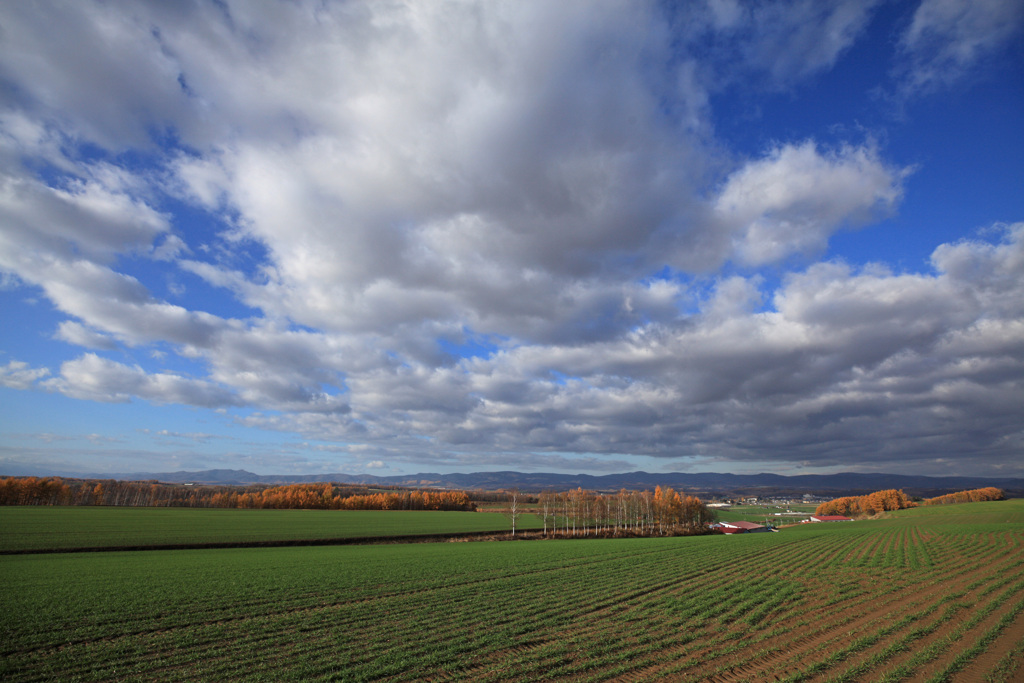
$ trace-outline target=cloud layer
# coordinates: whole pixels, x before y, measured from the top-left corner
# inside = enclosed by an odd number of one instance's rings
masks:
[[[47,369],[12,361],[0,370],[5,387],[36,387],[95,401],[144,400],[234,411],[245,424],[342,444],[346,450],[424,462],[554,462],[563,453],[614,460],[625,455],[836,466],[850,458],[880,469],[899,462],[982,457],[992,467],[1013,463],[1022,441],[1024,349],[1024,224],[995,226],[995,237],[938,246],[925,273],[815,261],[837,232],[861,227],[896,212],[912,170],[892,163],[871,139],[830,146],[811,139],[779,141],[759,155],[738,159],[716,138],[709,104],[716,93],[741,81],[784,91],[830,68],[866,28],[874,6],[864,2],[757,4],[712,2],[669,17],[656,5],[609,3],[213,3],[77,2],[59,9],[19,2],[3,8],[0,80],[13,93],[0,117],[0,270],[42,293],[65,318],[51,335],[83,351]],[[902,83],[921,90],[972,64],[1022,23],[1015,3],[995,3],[992,13],[923,2],[900,43]],[[144,350],[181,359],[188,372],[138,358]],[[202,291],[234,298],[237,305],[213,314]],[[157,271],[176,283],[177,298],[159,294]],[[788,273],[769,286],[759,268]]]

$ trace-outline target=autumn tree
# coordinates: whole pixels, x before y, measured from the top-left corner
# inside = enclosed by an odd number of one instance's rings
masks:
[[[873,515],[881,512],[898,510],[916,506],[902,490],[889,489],[875,492],[862,496],[841,497],[818,505],[815,512],[817,516],[837,515],[844,516]]]
[[[975,502],[1001,500],[1005,499],[1005,494],[1001,489],[994,487],[986,487],[977,489],[961,491],[932,498],[926,499],[921,504],[927,506],[953,504],[967,502]]]

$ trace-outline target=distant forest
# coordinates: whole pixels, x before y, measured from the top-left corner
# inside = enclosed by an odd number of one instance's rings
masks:
[[[373,487],[333,484],[300,484],[280,486],[205,486],[161,483],[156,481],[84,480],[52,477],[1,477],[0,482],[0,505],[92,505],[160,507],[282,509],[385,510],[451,510],[472,511],[477,507],[467,492],[443,490],[412,490],[399,487]]]

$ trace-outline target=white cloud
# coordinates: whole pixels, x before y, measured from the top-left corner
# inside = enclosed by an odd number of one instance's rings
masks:
[[[902,197],[902,180],[909,171],[891,168],[882,161],[874,147],[846,147],[821,153],[813,142],[807,141],[797,145],[783,145],[771,150],[763,159],[751,161],[731,175],[716,200],[715,214],[732,237],[735,258],[746,264],[761,265],[778,261],[794,253],[809,254],[823,250],[832,234],[842,227],[861,224],[889,213]]]
[[[1009,301],[1020,301],[1020,227],[1010,227],[1002,244],[974,242],[937,249],[935,261],[948,267],[954,251],[961,252],[955,262],[976,261],[973,268],[955,272],[940,269],[932,275],[901,275],[870,267],[859,272],[839,264],[818,264],[791,278],[775,293],[772,310],[758,312],[757,289],[737,279],[726,281],[700,317],[678,326],[652,325],[624,339],[571,346],[523,346],[445,369],[403,368],[352,377],[351,417],[368,420],[381,435],[427,434],[454,448],[568,450],[605,453],[625,452],[672,456],[684,453],[755,460],[768,450],[809,462],[834,464],[846,453],[869,459],[923,458],[936,451],[970,453],[970,437],[953,433],[947,423],[982,425],[991,442],[992,457],[1009,457],[1019,425],[1024,351],[1020,311],[1004,308]],[[948,439],[945,447],[934,444],[936,433]]]
[[[677,47],[701,64],[701,80],[706,88],[717,91],[735,87],[745,91],[790,90],[832,68],[864,32],[880,2],[876,0],[834,0],[830,2],[811,0],[785,0],[774,2],[734,2],[730,0],[709,0],[705,3],[676,3],[667,9]]]
[[[31,368],[27,363],[15,360],[11,360],[4,366],[0,366],[0,386],[16,389],[29,389],[36,385],[37,382],[50,374],[49,370],[45,368]]]
[[[115,3],[74,3],[47,7],[17,3],[4,10],[5,39],[0,45],[0,78],[9,83],[17,83],[26,106],[38,107],[63,126],[70,128],[71,134],[119,150],[132,146],[148,146],[150,133],[181,119],[186,111],[180,80],[181,71],[173,58],[161,45],[160,35],[143,5],[119,2]]]
[[[765,306],[758,280],[724,279],[698,316],[671,324],[652,323],[623,338],[569,345],[522,345],[448,367],[405,364],[353,373],[346,380],[351,411],[341,416],[303,414],[252,418],[250,424],[300,432],[319,439],[368,440],[390,450],[389,460],[434,458],[454,467],[464,458],[481,465],[533,451],[540,462],[555,452],[644,454],[672,458],[683,454],[725,460],[758,460],[770,454],[814,466],[836,466],[851,458],[881,467],[895,461],[927,460],[938,455],[961,458],[982,449],[990,462],[1011,462],[1020,443],[1024,341],[1021,310],[1006,307],[1024,298],[1019,270],[1023,245],[1021,226],[1008,226],[1000,243],[969,242],[937,248],[933,274],[895,274],[876,266],[857,270],[841,264],[817,264],[787,279]],[[517,453],[488,459],[480,453]]]
[[[99,262],[107,262],[116,254],[148,247],[157,236],[169,228],[166,216],[162,215],[120,186],[126,180],[119,174],[112,176],[102,173],[107,168],[85,167],[92,177],[80,180],[69,180],[64,188],[54,188],[18,172],[17,166],[12,166],[0,174],[0,267],[17,272],[27,252],[41,251],[70,257],[77,254]],[[11,160],[7,154],[0,154],[0,159]]]
[[[703,162],[665,113],[652,84],[636,77],[645,62],[668,57],[664,38],[651,41],[652,16],[643,7],[568,5],[539,18],[539,6],[527,3],[487,8],[471,7],[392,6],[382,3],[361,8],[329,37],[310,24],[294,36],[277,35],[270,91],[295,88],[307,75],[309,51],[324,52],[315,102],[306,95],[289,99],[303,131],[294,141],[244,137],[209,160],[192,159],[178,166],[182,181],[205,206],[222,200],[239,214],[239,229],[267,246],[272,262],[265,286],[245,288],[248,301],[303,324],[330,329],[365,329],[469,318],[488,333],[555,335],[565,307],[555,293],[562,288],[596,287],[598,278],[632,261],[638,270],[662,266],[660,242],[689,242],[686,233],[710,230],[683,220],[697,201],[695,185]],[[595,57],[600,61],[601,81],[580,80],[575,75]],[[258,92],[249,103],[254,112],[286,100]]]
[[[56,338],[71,344],[101,350],[115,350],[118,344],[109,337],[78,323],[71,321],[61,322],[55,335]]]
[[[193,379],[170,373],[147,374],[140,366],[129,366],[105,359],[89,352],[76,359],[62,364],[60,376],[46,381],[46,387],[72,397],[107,402],[125,402],[135,397],[156,403],[178,403],[209,408],[242,405],[241,400],[230,390],[207,381]]]
[[[152,258],[159,261],[173,261],[178,258],[180,254],[187,253],[190,251],[186,244],[181,238],[176,235],[167,235],[159,246],[154,248],[152,252]]]
[[[752,38],[745,46],[746,57],[752,67],[766,70],[775,84],[786,86],[797,80],[832,68],[840,55],[849,48],[866,26],[878,0],[847,0],[836,2],[820,2],[816,0],[798,0],[790,2],[756,4],[749,10],[749,22],[746,27]]]
[[[188,441],[199,443],[206,443],[212,440],[218,440],[227,438],[221,435],[198,432],[189,432],[185,433],[163,429],[151,433],[159,438]],[[140,430],[144,433],[150,434],[150,430]]]
[[[177,17],[143,4],[114,18],[104,11],[78,19],[99,22],[72,39],[99,52],[81,83],[62,83],[56,96],[31,101],[44,111],[80,114],[84,122],[66,124],[116,148],[91,122],[98,112],[71,106],[87,86],[145,119],[162,110],[195,152],[168,161],[171,178],[160,182],[229,219],[233,235],[249,235],[268,249],[268,261],[259,272],[245,276],[216,264],[192,261],[183,265],[218,286],[225,286],[274,318],[338,332],[402,331],[393,344],[424,359],[418,338],[446,327],[537,341],[610,338],[647,320],[670,320],[677,312],[670,292],[636,285],[635,279],[665,266],[704,271],[729,256],[729,229],[707,219],[701,195],[707,164],[703,140],[668,116],[673,110],[699,117],[708,100],[689,60],[663,74],[649,65],[674,63],[673,47],[656,11],[645,7],[530,4],[439,7],[377,4],[341,8],[277,7],[189,10],[203,15]],[[840,220],[855,219],[865,203],[894,200],[857,195],[836,206],[763,206],[781,217],[729,216],[728,221],[748,221],[736,239],[739,257],[755,263],[819,248]],[[827,67],[855,36],[868,10],[843,4],[823,10],[797,2],[785,14],[802,36],[799,61],[811,70]],[[174,308],[158,302],[105,314],[69,302],[61,307],[92,325],[130,340],[147,339],[131,318],[182,319]],[[861,149],[831,160],[833,181],[893,182],[872,152]],[[153,72],[149,88],[126,93],[108,76],[107,61],[158,45],[163,57],[135,60],[136,69]],[[187,252],[187,244],[169,234],[151,255],[162,260]],[[771,169],[753,164],[732,177],[733,186]],[[777,166],[796,159],[810,144],[781,150]],[[196,332],[180,330],[170,339],[202,346]],[[134,240],[138,247],[152,245],[166,224]],[[12,21],[38,28],[36,20],[20,12]],[[103,125],[135,126],[122,115]],[[582,69],[598,72],[599,78],[578,79]],[[821,168],[786,169],[811,175]],[[210,138],[230,126],[231,136]],[[810,151],[819,167],[830,164]],[[35,209],[30,225],[43,220]]]
[[[923,0],[917,9],[910,25],[900,40],[900,47],[907,60],[902,69],[903,87],[910,91],[927,91],[951,85],[973,71],[981,61],[989,57],[1019,34],[1024,22],[1024,6],[1017,0]]]
[[[180,306],[151,299],[147,290],[138,280],[87,261],[57,262],[35,262],[21,272],[24,279],[39,284],[52,302],[61,310],[80,319],[90,327],[112,335],[130,345],[138,345],[160,341],[203,348],[212,345],[216,335],[238,324],[201,311],[192,311]]]

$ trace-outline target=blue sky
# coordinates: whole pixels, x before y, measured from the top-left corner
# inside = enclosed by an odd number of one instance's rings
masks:
[[[1024,476],[1024,5],[1015,0],[891,2],[466,2],[195,2],[6,3],[0,15],[0,474],[84,474],[240,468],[259,473],[367,472],[376,474],[500,470],[606,473],[629,470],[812,473],[880,471],[940,475]]]

